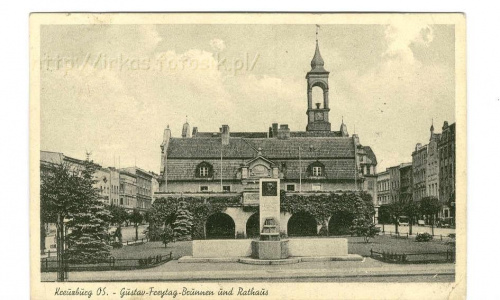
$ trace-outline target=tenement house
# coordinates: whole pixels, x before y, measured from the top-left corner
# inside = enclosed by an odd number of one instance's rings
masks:
[[[426,192],[427,190],[427,179],[426,175],[427,165],[427,145],[422,146],[422,144],[418,143],[415,148],[415,150],[412,154],[412,159],[413,181],[413,201],[419,201],[423,198],[427,196]]]
[[[217,194],[224,195],[239,195],[242,201],[238,207],[229,207],[218,220],[226,220],[224,224],[210,224],[211,218],[207,221],[206,227],[221,226],[229,226],[232,237],[238,232],[246,234],[248,224],[255,213],[243,208],[258,205],[258,183],[260,178],[279,178],[281,182],[281,189],[289,193],[315,193],[341,191],[367,191],[373,196],[374,204],[376,200],[376,169],[377,161],[374,153],[370,147],[362,145],[357,134],[349,135],[346,124],[342,121],[337,132],[331,129],[329,94],[329,73],[325,68],[317,42],[316,49],[311,64],[311,70],[306,74],[307,88],[306,108],[307,124],[305,131],[292,131],[287,124],[273,123],[265,132],[232,132],[229,125],[222,125],[218,132],[204,132],[195,127],[191,130],[187,121],[183,126],[181,137],[173,137],[169,127],[165,128],[161,150],[160,193],[155,194],[155,198],[189,195],[199,197]],[[294,222],[294,216],[282,213],[280,223],[285,225],[283,229],[291,228],[289,222]],[[322,90],[322,97],[317,101],[313,101],[313,88]]]
[[[440,201],[443,206],[441,214],[445,218],[450,218],[454,224],[455,212],[455,185],[456,173],[455,169],[456,165],[455,150],[455,123],[448,125],[448,122],[444,122],[441,138],[438,144],[439,162],[439,189]]]

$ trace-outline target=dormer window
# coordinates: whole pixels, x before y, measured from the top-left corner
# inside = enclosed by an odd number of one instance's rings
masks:
[[[206,162],[202,162],[197,166],[196,173],[196,177],[201,178],[208,178],[212,177],[212,169],[213,171],[212,165]]]
[[[309,175],[312,177],[323,177],[325,176],[324,165],[321,163],[317,161],[318,162],[315,162],[310,165],[309,166],[308,171],[309,169]]]

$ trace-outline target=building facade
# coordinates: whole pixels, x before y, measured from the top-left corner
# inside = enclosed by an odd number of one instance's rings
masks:
[[[443,218],[451,218],[453,223],[455,216],[455,183],[456,175],[455,136],[455,123],[448,125],[448,121],[443,123],[441,138],[438,144],[439,162],[439,200],[443,207],[441,213]]]
[[[388,168],[390,179],[390,202],[392,203],[399,202],[400,184],[400,173],[399,166],[394,166]]]
[[[151,173],[136,167],[132,167],[128,168],[121,169],[128,173],[135,174],[136,178],[136,204],[135,208],[137,208],[140,210],[146,210],[150,208],[152,203],[152,185],[153,175]]]
[[[434,127],[435,126],[431,125],[430,132],[430,138],[429,143],[427,147],[427,153],[426,184],[427,186],[426,191],[426,195],[435,197],[439,199],[439,162],[438,144],[440,140],[441,134],[434,133]]]
[[[405,203],[407,203],[413,201],[413,174],[412,163],[403,163],[405,164],[401,164],[399,169],[400,175],[400,185],[399,200]]]
[[[418,201],[427,196],[427,178],[426,174],[427,166],[427,145],[422,146],[419,142],[415,148],[415,150],[412,154],[412,159],[413,181],[413,200]]]
[[[110,197],[110,204],[117,205],[119,205],[120,195],[120,174],[118,170],[112,167],[109,167],[110,179],[110,190],[111,188]]]
[[[390,182],[390,175],[388,170],[385,171],[377,174],[377,194],[378,200],[377,202],[378,206],[386,205],[391,203]]]
[[[357,135],[349,135],[346,124],[342,121],[338,131],[331,131],[329,96],[329,73],[326,69],[317,44],[311,64],[311,70],[306,74],[307,90],[306,110],[307,124],[305,131],[291,131],[287,124],[272,123],[266,132],[231,132],[229,125],[222,125],[218,132],[201,132],[196,125],[189,135],[190,124],[184,123],[181,138],[173,137],[169,127],[165,128],[161,147],[160,192],[155,194],[155,198],[184,194],[211,195],[215,193],[241,195],[241,207],[230,207],[226,212],[236,225],[236,231],[246,232],[245,224],[253,213],[245,211],[242,207],[258,205],[258,184],[260,178],[279,178],[281,189],[291,193],[350,191],[367,191],[372,195],[374,203],[377,199],[376,186],[376,170],[377,160],[371,148],[362,145]],[[322,90],[322,98],[314,104],[312,92],[316,87]],[[282,222],[287,223],[290,216],[284,216]]]
[[[137,207],[137,177],[135,173],[129,172],[123,169],[120,169],[120,174],[119,180],[120,178],[119,201],[119,205],[125,208],[126,210],[131,211]]]

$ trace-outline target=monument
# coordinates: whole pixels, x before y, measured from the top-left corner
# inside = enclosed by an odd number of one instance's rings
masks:
[[[181,257],[178,263],[213,263],[238,262],[247,264],[270,265],[290,264],[302,262],[319,261],[363,261],[362,257],[355,254],[348,254],[348,242],[346,238],[303,238],[281,239],[281,229],[287,227],[286,220],[280,210],[280,178],[260,178],[259,183],[259,208],[260,224],[259,238],[255,240],[247,239],[192,240],[193,255]]]
[[[280,235],[280,184],[279,179],[259,179],[259,204],[260,226],[260,239],[257,241],[252,241],[252,258],[266,260],[281,259],[285,259],[289,257],[288,244],[288,240],[281,240]]]

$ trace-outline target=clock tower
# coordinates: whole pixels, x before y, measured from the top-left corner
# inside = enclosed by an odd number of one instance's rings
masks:
[[[308,108],[306,113],[308,117],[308,123],[305,131],[331,131],[331,124],[329,121],[329,98],[328,100],[329,87],[328,82],[329,72],[324,69],[324,62],[321,56],[319,48],[318,40],[316,40],[316,48],[314,56],[311,62],[311,71],[308,72],[306,76],[307,82],[307,90]],[[313,103],[312,91],[314,87],[320,87],[323,93],[323,101],[318,103]]]

